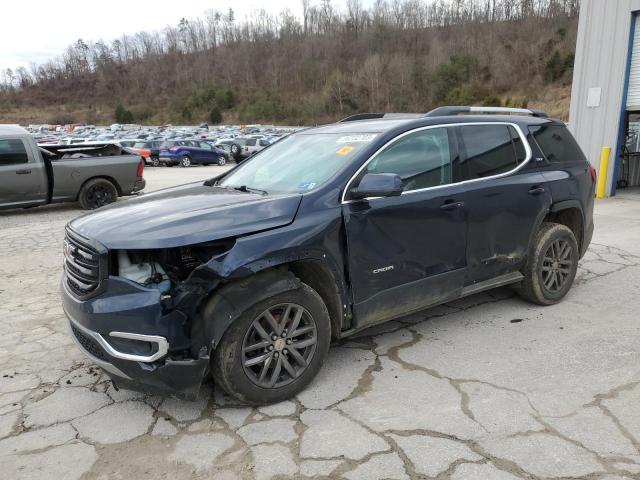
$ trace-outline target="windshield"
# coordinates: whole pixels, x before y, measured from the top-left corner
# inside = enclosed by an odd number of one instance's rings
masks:
[[[257,154],[250,160],[236,168],[218,184],[223,187],[233,188],[244,187],[262,190],[269,193],[280,192],[303,192],[313,190],[325,182],[342,168],[375,138],[376,134],[297,134],[288,136]]]

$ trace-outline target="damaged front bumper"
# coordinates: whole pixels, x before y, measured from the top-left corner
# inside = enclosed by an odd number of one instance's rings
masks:
[[[179,311],[163,312],[159,292],[118,277],[109,277],[101,295],[85,300],[77,299],[69,290],[64,279],[62,283],[63,309],[68,318],[72,337],[84,353],[107,373],[118,387],[158,394],[173,394],[188,398],[196,398],[209,366],[208,352],[204,349],[199,353],[198,358],[187,358],[188,340],[184,334],[185,315]]]

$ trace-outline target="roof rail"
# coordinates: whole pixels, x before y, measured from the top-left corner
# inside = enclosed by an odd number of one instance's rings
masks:
[[[359,114],[355,114],[347,117],[339,121],[338,123],[348,122],[355,121],[373,119],[383,118],[385,114],[383,113],[361,113]]]
[[[443,106],[435,109],[427,113],[425,116],[429,117],[448,116],[457,115],[465,113],[497,113],[512,114],[529,115],[541,118],[548,118],[548,114],[544,112],[536,110],[520,108],[496,107],[470,106]]]
[[[388,119],[400,119],[423,118],[425,114],[419,113],[361,113],[352,115],[341,120],[337,123],[365,120],[385,118]]]

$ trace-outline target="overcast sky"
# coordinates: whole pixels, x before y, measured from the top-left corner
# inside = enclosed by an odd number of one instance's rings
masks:
[[[65,47],[81,38],[86,41],[103,39],[112,40],[125,33],[130,34],[143,30],[159,30],[168,25],[176,25],[181,17],[192,18],[202,15],[206,10],[213,9],[225,11],[231,6],[236,13],[236,18],[241,19],[253,10],[264,8],[276,13],[288,7],[295,15],[301,16],[301,0],[271,0],[267,1],[245,0],[223,1],[215,0],[109,0],[102,2],[91,0],[3,0],[0,31],[0,69],[13,68],[21,65],[28,66],[30,62],[41,63],[63,51]],[[334,5],[341,6],[346,2],[341,0],[333,0]]]

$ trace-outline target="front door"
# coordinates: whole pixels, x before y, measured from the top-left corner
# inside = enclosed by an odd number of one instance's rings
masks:
[[[46,173],[43,162],[39,159],[30,158],[27,152],[28,147],[23,140],[18,138],[4,139],[0,138],[0,203],[4,206],[23,206],[40,204],[47,202],[47,190]]]
[[[451,183],[457,174],[452,167],[452,159],[457,159],[457,147],[452,130],[445,127],[419,129],[404,135],[386,147],[372,158],[347,189],[354,188],[365,173],[396,173],[402,177],[404,193],[398,197],[350,200],[347,192],[343,206],[349,256],[349,270],[354,306],[354,327],[360,327],[403,315],[457,296],[462,288],[466,263],[466,207],[458,198],[462,187]]]

